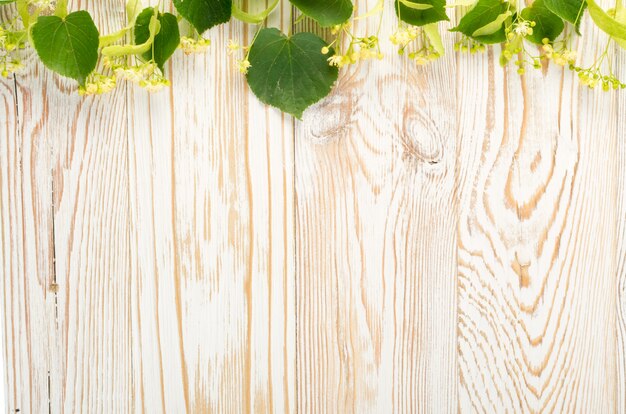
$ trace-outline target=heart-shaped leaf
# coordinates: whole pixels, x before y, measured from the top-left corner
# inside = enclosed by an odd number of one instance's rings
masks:
[[[41,16],[33,26],[31,32],[34,48],[45,66],[61,75],[77,80],[83,86],[86,79],[96,66],[98,58],[99,33],[89,13],[85,11],[78,11],[67,15],[64,19],[57,16]]]
[[[325,27],[331,26],[343,23],[349,19],[353,11],[353,5],[351,0],[290,0],[292,4],[296,6],[302,13],[315,20],[322,26]]]
[[[578,30],[586,5],[586,0],[545,0],[544,3],[549,10],[561,18],[575,25],[577,30]]]
[[[162,71],[165,63],[176,50],[180,41],[180,37],[178,23],[176,17],[169,13],[158,13],[158,20],[160,24],[160,29],[154,38],[151,49],[141,55],[146,60],[153,60]],[[150,21],[154,13],[154,8],[148,7],[143,10],[137,17],[135,27],[135,43],[139,45],[147,41],[150,37],[150,31],[149,27]]]
[[[328,55],[321,54],[321,48],[328,46],[322,39],[312,33],[299,33],[288,37],[275,28],[265,28],[260,31],[250,50],[249,59],[251,66],[247,74],[248,83],[252,91],[262,102],[276,107],[299,118],[306,108],[328,95],[338,76],[338,69],[328,64],[327,58],[335,52],[331,49]]]
[[[232,13],[232,0],[172,0],[178,12],[182,16],[193,25],[196,30],[201,34],[208,29],[219,24],[225,23],[230,20]]]
[[[446,3],[445,0],[396,0],[395,5],[396,14],[400,20],[415,26],[423,26],[432,23],[444,20],[449,20],[446,13],[445,8]]]
[[[458,31],[473,38],[478,41],[487,44],[500,43],[506,41],[505,26],[505,21],[502,21],[497,28],[491,27],[492,22],[499,22],[502,16],[507,14],[511,6],[509,3],[498,0],[479,0],[475,6],[462,18],[457,26],[450,31]],[[480,35],[485,27],[489,27],[491,33],[484,35]]]
[[[530,7],[525,8],[521,13],[522,18],[529,21],[533,21],[537,24],[533,28],[533,33],[525,38],[537,44],[541,44],[544,38],[546,38],[550,41],[554,41],[564,29],[564,23],[562,19],[547,8],[544,3],[544,0],[535,0]]]

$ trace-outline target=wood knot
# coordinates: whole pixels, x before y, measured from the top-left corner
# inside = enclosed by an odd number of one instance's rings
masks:
[[[413,110],[405,111],[405,115],[402,122],[402,128],[401,141],[405,156],[433,165],[440,163],[443,159],[444,151],[443,140],[440,132],[437,126],[432,120]]]
[[[320,145],[338,141],[345,137],[348,133],[353,122],[353,100],[351,94],[334,93],[325,99],[314,105],[305,112],[303,121],[305,130],[305,135],[312,143]]]

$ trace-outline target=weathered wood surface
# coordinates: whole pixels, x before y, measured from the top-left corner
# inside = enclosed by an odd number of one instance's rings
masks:
[[[345,69],[332,96],[307,111],[301,123],[257,102],[225,52],[227,39],[251,40],[253,30],[236,23],[208,32],[213,44],[206,55],[185,57],[178,51],[168,68],[174,88],[156,95],[125,85],[108,97],[79,98],[71,86],[29,59],[24,75],[0,80],[0,294],[2,394],[9,412],[94,413],[228,413],[537,412],[626,413],[626,116],[626,94],[582,89],[570,72],[553,67],[521,77],[497,64],[497,48],[483,55],[451,54],[423,69],[405,60],[383,39],[387,59]],[[110,31],[125,23],[123,0],[80,3],[94,12],[98,26]],[[581,52],[607,39],[587,23],[578,46]],[[271,24],[288,29],[293,18],[287,5],[273,15]],[[390,3],[386,5],[382,33],[390,33],[397,23]],[[626,79],[626,55],[617,52],[616,70]],[[376,21],[359,21],[356,32],[375,31]],[[377,2],[358,0],[360,13]],[[451,50],[454,34],[443,39]]]

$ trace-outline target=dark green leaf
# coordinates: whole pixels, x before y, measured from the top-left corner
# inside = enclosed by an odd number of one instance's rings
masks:
[[[349,0],[290,0],[302,13],[314,19],[322,26],[327,27],[343,23],[349,19],[353,11],[353,3]]]
[[[555,14],[565,20],[575,25],[578,31],[579,25],[586,6],[586,0],[544,0],[544,3],[547,8]]]
[[[57,16],[40,16],[32,28],[32,38],[34,47],[45,66],[61,75],[73,78],[83,86],[87,76],[93,71],[97,63],[98,53],[99,33],[89,13],[85,11],[78,11],[67,15],[64,19]]]
[[[421,26],[440,21],[445,21],[449,20],[445,10],[446,0],[395,0],[395,7],[396,13],[401,20],[412,25]],[[427,8],[421,8],[420,5],[431,6]]]
[[[13,3],[17,0],[0,0],[0,5],[8,4]]]
[[[338,69],[329,65],[327,59],[335,52],[331,49],[328,55],[321,54],[321,49],[327,45],[322,39],[311,33],[298,33],[288,38],[276,28],[265,28],[260,31],[256,40],[250,50],[249,60],[251,64],[247,76],[248,83],[252,91],[262,102],[276,107],[299,118],[306,108],[328,95],[338,76]]]
[[[475,32],[495,21],[503,14],[510,10],[510,4],[499,0],[479,0],[475,6],[462,18],[457,26],[450,31],[458,31],[482,43],[489,44],[505,42],[506,38],[505,29],[506,22],[502,22],[501,28],[487,35],[474,36]]]
[[[212,27],[229,21],[232,13],[232,0],[173,0],[175,6],[178,12],[182,16],[191,23],[200,34]]]
[[[535,0],[531,6],[522,10],[521,15],[525,20],[533,21],[536,23],[532,35],[528,35],[526,38],[534,43],[541,44],[544,37],[553,42],[564,29],[564,23],[562,19],[545,7],[544,0]]]
[[[176,17],[169,13],[159,13],[158,18],[160,25],[160,29],[154,39],[151,50],[143,54],[142,57],[147,60],[153,59],[162,71],[165,63],[175,51],[179,45],[180,39],[178,23]],[[149,28],[150,19],[154,14],[154,8],[148,7],[141,12],[136,19],[135,30],[135,44],[143,44],[150,37]]]

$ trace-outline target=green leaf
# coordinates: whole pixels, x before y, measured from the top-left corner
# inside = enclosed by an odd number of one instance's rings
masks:
[[[475,6],[462,18],[457,26],[450,31],[458,31],[474,39],[479,42],[487,44],[500,43],[506,41],[505,26],[505,20],[497,27],[490,27],[493,22],[499,22],[503,14],[510,10],[511,5],[500,0],[479,0]],[[481,29],[488,26],[492,33],[480,35]],[[477,31],[479,35],[474,35]]]
[[[495,33],[501,29],[503,24],[513,13],[509,9],[507,11],[499,15],[495,20],[480,28],[475,31],[472,35],[472,37],[488,36]]]
[[[331,49],[328,55],[321,54],[321,48],[328,46],[322,39],[312,33],[298,33],[288,38],[276,28],[265,28],[260,30],[257,37],[250,50],[249,59],[251,66],[247,74],[247,81],[252,91],[262,102],[278,108],[299,118],[305,109],[329,94],[334,83],[338,76],[338,69],[328,64],[327,58],[335,52]]]
[[[167,13],[158,13],[158,20],[160,24],[160,29],[154,38],[151,49],[141,55],[146,60],[153,60],[162,71],[165,63],[176,50],[180,42],[180,37],[178,23],[176,18],[173,14]],[[136,19],[135,30],[135,44],[141,44],[150,39],[150,21],[154,14],[154,8],[148,7],[142,11]]]
[[[230,20],[232,12],[232,0],[173,0],[175,6],[178,12],[188,21],[192,24],[197,31],[201,34],[210,28],[219,24],[225,23]]]
[[[575,25],[577,31],[578,31],[585,7],[585,0],[544,0],[544,4],[548,9],[561,18]]]
[[[79,84],[84,85],[86,78],[93,70],[97,64],[99,35],[98,30],[88,12],[84,11],[78,11],[67,15],[64,19],[57,16],[40,16],[32,28],[32,39],[35,50],[45,66],[61,75],[77,80]]]
[[[521,11],[521,15],[525,20],[534,21],[536,24],[531,35],[526,36],[527,39],[537,44],[542,44],[542,40],[545,38],[549,39],[551,42],[555,40],[564,29],[564,23],[562,19],[547,8],[544,3],[544,0],[535,0],[530,8],[528,7]]]
[[[11,4],[9,3],[13,3],[17,0],[0,0],[0,5]]]
[[[302,13],[318,22],[321,26],[326,27],[341,24],[348,20],[352,14],[353,10],[353,5],[351,0],[290,0],[292,4],[296,6]]]
[[[615,39],[620,40],[619,44],[622,45],[621,41],[626,40],[626,25],[622,20],[626,20],[626,16],[624,16],[621,6],[614,14],[616,15],[617,19],[613,17],[606,12],[593,0],[587,0],[588,7],[590,16],[597,26],[600,29]]]
[[[395,7],[396,13],[399,19],[409,24],[417,26],[422,26],[440,21],[445,21],[449,20],[445,9],[445,0],[395,0]]]

